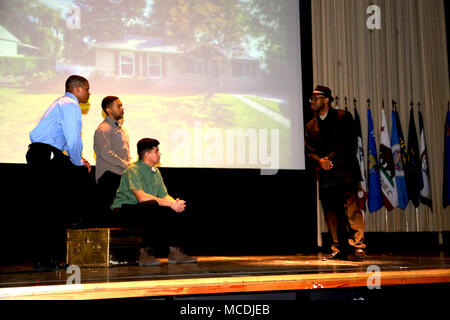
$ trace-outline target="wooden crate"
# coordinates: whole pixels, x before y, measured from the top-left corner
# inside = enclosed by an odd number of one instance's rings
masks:
[[[87,229],[71,229],[67,230],[67,248],[66,263],[70,265],[76,265],[80,267],[108,267],[116,265],[133,264],[137,263],[142,242],[142,238],[138,231],[134,230],[118,228],[89,228]]]

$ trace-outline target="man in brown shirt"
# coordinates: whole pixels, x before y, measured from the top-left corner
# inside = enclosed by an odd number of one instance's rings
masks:
[[[101,205],[103,209],[108,210],[115,196],[123,172],[128,166],[130,162],[129,142],[129,138],[128,134],[121,124],[121,120],[123,119],[124,111],[122,103],[118,97],[114,96],[107,96],[102,101],[102,108],[106,116],[104,121],[100,123],[94,134],[94,149],[96,156],[96,179],[98,186]]]

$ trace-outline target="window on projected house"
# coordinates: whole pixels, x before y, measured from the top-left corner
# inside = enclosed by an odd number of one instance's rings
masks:
[[[120,76],[125,77],[133,77],[135,72],[135,54],[132,52],[120,52]]]
[[[232,65],[232,71],[233,77],[255,77],[255,64],[251,62],[241,61],[234,61]]]

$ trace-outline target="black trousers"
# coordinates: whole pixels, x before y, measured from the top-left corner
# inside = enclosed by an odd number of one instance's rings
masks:
[[[33,225],[32,234],[33,261],[65,260],[66,250],[66,229],[83,216],[85,210],[83,201],[90,192],[86,184],[88,177],[87,169],[83,166],[76,166],[71,162],[69,157],[65,155],[58,149],[46,144],[38,143],[32,143],[29,147],[26,158],[30,171],[30,179],[28,188],[25,192],[31,203],[30,209],[27,215]]]
[[[102,212],[106,213],[110,211],[110,207],[115,197],[118,188],[120,184],[121,176],[114,173],[110,171],[105,171],[102,175],[98,180],[97,185],[98,207]]]
[[[179,213],[176,212],[170,208],[161,206],[154,200],[150,200],[133,205],[122,205],[122,208],[113,211],[112,216],[113,225],[117,227],[126,227],[141,230],[143,241],[142,247],[160,248],[170,246],[178,247],[179,246],[184,246],[187,234],[189,230],[189,210]]]
[[[364,239],[364,221],[357,196],[356,187],[349,185],[341,185],[333,187],[320,189],[319,193],[328,229],[329,230],[333,241],[332,250],[337,249],[344,252],[352,251],[356,248],[365,248]]]

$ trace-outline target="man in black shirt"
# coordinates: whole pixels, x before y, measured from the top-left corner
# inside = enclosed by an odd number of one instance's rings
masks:
[[[363,242],[364,232],[364,222],[357,195],[359,183],[362,179],[356,155],[357,139],[353,117],[348,111],[335,109],[330,105],[333,100],[330,89],[324,86],[317,86],[313,92],[310,100],[311,108],[314,113],[314,118],[307,123],[305,130],[305,146],[307,158],[315,165],[318,171],[319,187],[319,195],[324,212],[328,228],[331,234],[333,242],[330,259],[346,259],[352,257],[359,259],[365,259],[364,250],[366,246]]]

